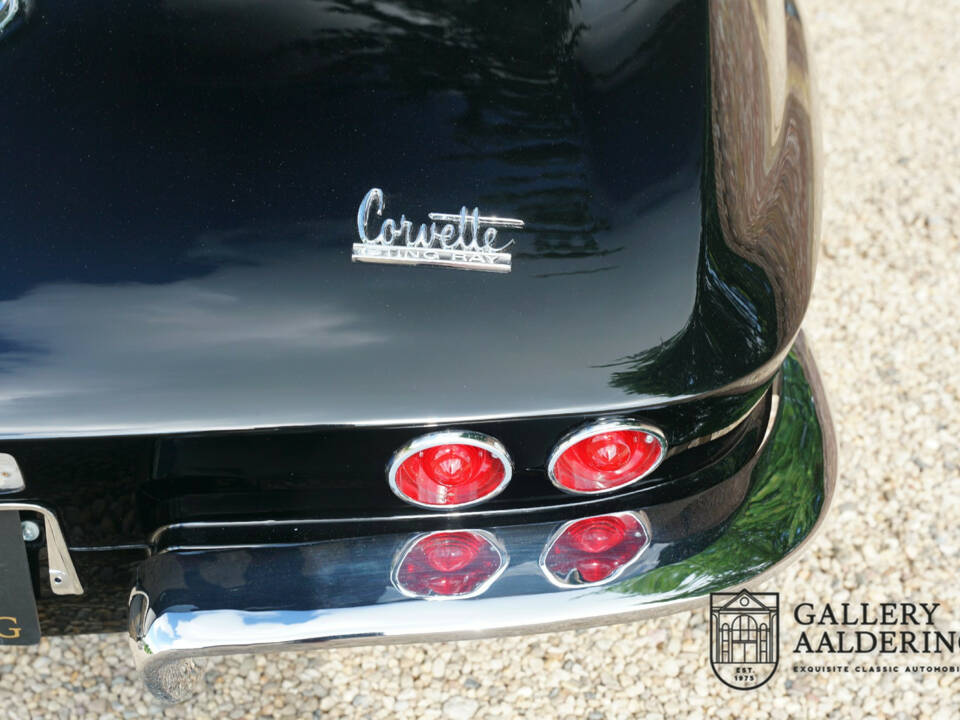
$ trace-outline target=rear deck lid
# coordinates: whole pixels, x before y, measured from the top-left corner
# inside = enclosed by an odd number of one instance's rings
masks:
[[[637,407],[709,390],[730,381],[763,354],[755,348],[736,357],[703,341],[694,306],[709,284],[702,271],[702,188],[707,110],[706,18],[695,2],[614,4],[427,2],[111,2],[49,2],[0,40],[0,158],[0,435],[102,435],[270,426],[420,422]],[[523,229],[501,229],[501,239],[512,239],[510,273],[352,263],[360,202],[374,186],[383,190],[383,217],[427,223],[430,213],[470,212],[523,220]]]

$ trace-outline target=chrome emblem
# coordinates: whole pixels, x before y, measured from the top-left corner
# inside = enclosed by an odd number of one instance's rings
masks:
[[[21,10],[21,0],[0,0],[0,34],[11,23]]]
[[[496,272],[511,272],[511,255],[504,251],[515,243],[512,239],[502,244],[498,243],[498,228],[523,229],[524,222],[518,219],[481,216],[478,208],[461,207],[459,214],[429,213],[430,224],[422,223],[414,236],[413,223],[401,215],[399,221],[389,218],[382,221],[378,234],[371,238],[368,234],[371,212],[382,217],[384,206],[383,190],[373,187],[365,195],[358,209],[357,224],[360,242],[352,245],[352,261],[359,262],[412,265],[428,264],[455,268]]]

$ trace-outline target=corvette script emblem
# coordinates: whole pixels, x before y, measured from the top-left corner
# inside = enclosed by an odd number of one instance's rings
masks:
[[[382,217],[384,206],[384,195],[380,188],[371,188],[364,197],[357,213],[357,226],[360,242],[352,245],[352,260],[356,262],[415,265],[429,264],[464,269],[498,272],[511,272],[511,255],[505,251],[514,241],[499,242],[498,228],[523,229],[524,222],[518,219],[481,216],[478,208],[461,208],[459,214],[429,213],[431,224],[422,223],[414,234],[413,222],[401,215],[399,220],[388,218],[382,221],[378,232],[373,238],[369,234],[372,213]]]

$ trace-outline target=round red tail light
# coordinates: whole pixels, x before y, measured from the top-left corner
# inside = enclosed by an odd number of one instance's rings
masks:
[[[626,421],[606,420],[586,427],[564,438],[553,451],[548,463],[548,476],[555,486],[569,493],[584,494],[609,492],[626,486],[639,480],[654,470],[664,458],[666,451],[666,442],[662,433],[652,427],[637,425]]]
[[[507,553],[491,534],[484,531],[470,530],[466,531],[441,531],[417,536],[404,547],[394,564],[393,581],[398,590],[407,596],[422,598],[461,598],[475,596],[485,591],[506,568],[508,561]]]
[[[405,501],[421,507],[440,510],[466,507],[491,498],[503,491],[512,474],[512,464],[504,446],[493,438],[480,433],[465,431],[446,431],[421,436],[396,452],[388,469],[388,478],[392,491]]]
[[[571,586],[599,584],[611,581],[620,575],[630,565],[637,560],[649,544],[650,535],[644,522],[636,513],[624,512],[586,518],[566,523],[553,536],[541,555],[540,564],[549,579],[555,584],[566,587]]]

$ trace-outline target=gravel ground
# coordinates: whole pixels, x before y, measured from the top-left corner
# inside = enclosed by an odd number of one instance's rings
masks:
[[[822,602],[938,601],[940,629],[960,629],[960,590],[955,571],[960,544],[960,472],[957,353],[960,346],[958,283],[960,276],[960,76],[953,66],[960,53],[960,2],[805,0],[803,7],[818,62],[825,141],[825,209],[823,251],[815,296],[806,326],[832,399],[841,450],[841,474],[832,516],[804,558],[773,584],[788,604],[797,597]],[[145,694],[131,668],[125,638],[113,635],[47,639],[37,648],[0,651],[0,717],[232,717],[271,715],[298,717],[547,718],[712,717],[954,718],[960,716],[960,682],[955,674],[811,674],[794,672],[791,648],[781,647],[781,667],[767,686],[755,692],[730,691],[714,678],[708,666],[705,610],[658,620],[585,631],[500,640],[227,658],[206,673],[206,693],[188,705],[164,709]],[[783,638],[799,635],[792,617],[784,615]]]

